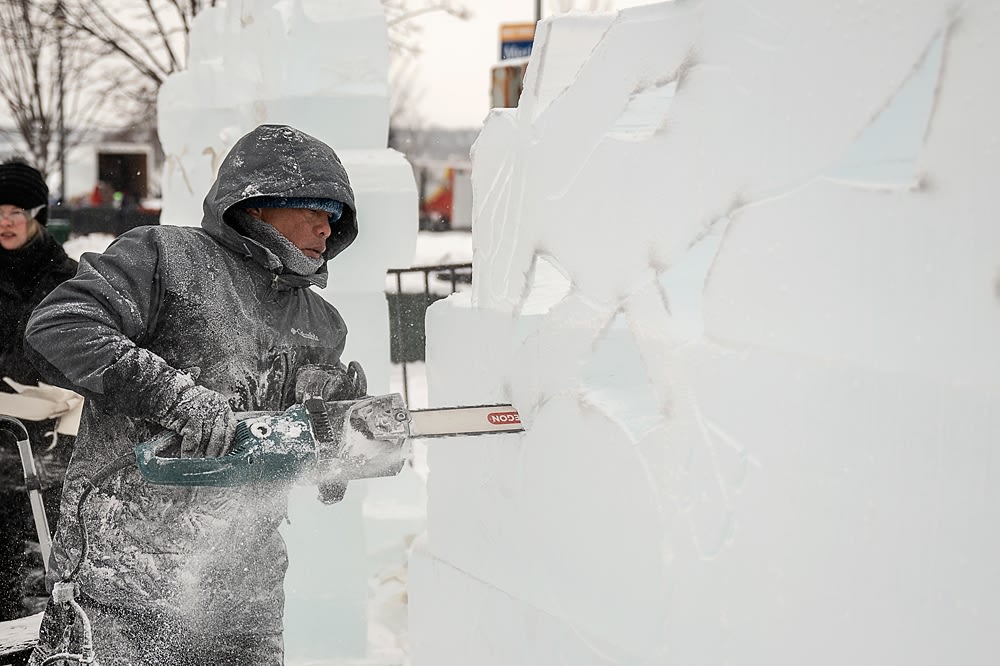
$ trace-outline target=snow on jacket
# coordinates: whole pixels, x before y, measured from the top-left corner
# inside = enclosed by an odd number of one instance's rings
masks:
[[[6,376],[22,384],[35,385],[42,379],[24,352],[23,345],[26,324],[32,311],[55,286],[74,276],[78,263],[67,256],[62,247],[44,227],[40,227],[38,235],[16,250],[0,250],[0,377]],[[59,484],[69,457],[70,445],[66,443],[45,454],[38,460],[43,476],[42,482],[47,487]],[[3,488],[24,487],[21,459],[13,447],[4,447],[0,452],[0,484]],[[52,422],[25,422],[36,452],[40,454],[44,431],[51,430]],[[6,383],[0,382],[0,392],[14,392]]]
[[[344,202],[344,212],[327,242],[326,260],[347,248],[357,235],[354,200],[346,172],[332,150],[314,138],[286,126],[262,126],[239,141],[221,165],[216,183],[205,198],[202,229],[162,226],[142,227],[122,235],[101,255],[85,254],[77,277],[63,284],[42,303],[28,324],[27,342],[51,382],[82,392],[88,399],[62,498],[63,518],[57,531],[52,570],[57,578],[77,564],[81,541],[74,513],[85,482],[106,464],[164,431],[149,420],[159,397],[187,371],[198,383],[227,396],[234,411],[281,410],[293,402],[295,373],[303,364],[339,362],[348,330],[338,311],[308,287],[326,284],[326,266],[307,278],[284,272],[279,259],[263,246],[240,234],[224,220],[229,209],[252,197],[273,196],[335,199]],[[287,486],[277,483],[234,488],[184,488],[150,485],[132,468],[112,477],[83,505],[90,552],[79,576],[82,592],[102,605],[162,619],[163,623],[206,635],[280,631],[286,552],[277,528],[286,514]]]

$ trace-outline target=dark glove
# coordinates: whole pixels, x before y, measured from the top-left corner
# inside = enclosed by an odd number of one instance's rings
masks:
[[[231,407],[226,398],[217,392],[199,385],[191,385],[182,389],[174,402],[157,421],[161,425],[182,435],[181,457],[219,457],[231,448],[235,433],[236,424]]]
[[[367,391],[366,377],[360,364],[353,360],[346,368],[342,363],[337,365],[306,365],[301,367],[296,374],[295,391],[296,402],[303,402],[309,398],[319,398],[327,402],[349,400],[354,400],[365,396]]]

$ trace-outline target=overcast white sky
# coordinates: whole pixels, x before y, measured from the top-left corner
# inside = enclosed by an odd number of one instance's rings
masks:
[[[499,27],[501,23],[532,22],[535,15],[535,0],[465,0],[464,4],[474,15],[472,19],[463,21],[442,13],[431,14],[415,19],[421,27],[422,52],[415,64],[415,74],[420,84],[416,102],[422,123],[428,126],[475,128],[480,126],[489,110],[490,68],[499,60]],[[652,0],[543,0],[543,18],[566,9],[621,8],[650,3]]]
[[[428,14],[412,19],[421,27],[420,40],[422,51],[411,69],[416,82],[413,101],[417,107],[416,114],[422,126],[461,128],[479,128],[489,111],[490,69],[499,59],[499,26],[503,23],[532,22],[535,16],[535,0],[456,0],[474,14],[471,19],[464,21],[440,12]],[[574,10],[610,10],[650,3],[654,0],[542,0],[542,17]],[[0,109],[0,123],[10,123],[6,109]]]

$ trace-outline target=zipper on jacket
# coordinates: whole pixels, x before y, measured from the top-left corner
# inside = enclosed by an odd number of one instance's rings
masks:
[[[291,399],[289,400],[294,401],[294,392],[289,393],[290,378],[291,372],[290,352],[284,351],[280,353],[280,365],[283,375],[283,379],[281,385],[281,390],[278,399],[280,403],[278,408],[283,409],[289,405],[285,404],[287,395]]]

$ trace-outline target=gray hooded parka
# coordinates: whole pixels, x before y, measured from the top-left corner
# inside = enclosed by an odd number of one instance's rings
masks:
[[[324,256],[329,261],[357,237],[355,203],[346,172],[332,149],[313,137],[287,126],[261,126],[240,140],[228,154],[205,201],[201,229],[167,226],[142,227],[122,235],[101,255],[85,254],[78,275],[55,290],[36,310],[27,329],[27,346],[48,381],[79,391],[88,398],[65,486],[51,569],[56,580],[77,565],[81,542],[75,511],[86,482],[105,465],[163,432],[152,417],[169,404],[184,374],[227,397],[234,411],[281,410],[293,402],[295,372],[305,364],[337,364],[348,332],[339,312],[308,287],[326,285],[326,266],[307,278],[285,272],[276,255],[228,225],[226,212],[261,196],[334,199],[345,203],[342,218],[334,224]],[[287,487],[280,483],[233,488],[185,488],[150,485],[133,467],[113,476],[88,498],[83,510],[90,550],[78,577],[83,596],[120,615],[152,618],[167,629],[203,635],[281,633],[286,552],[277,528],[286,514]]]

